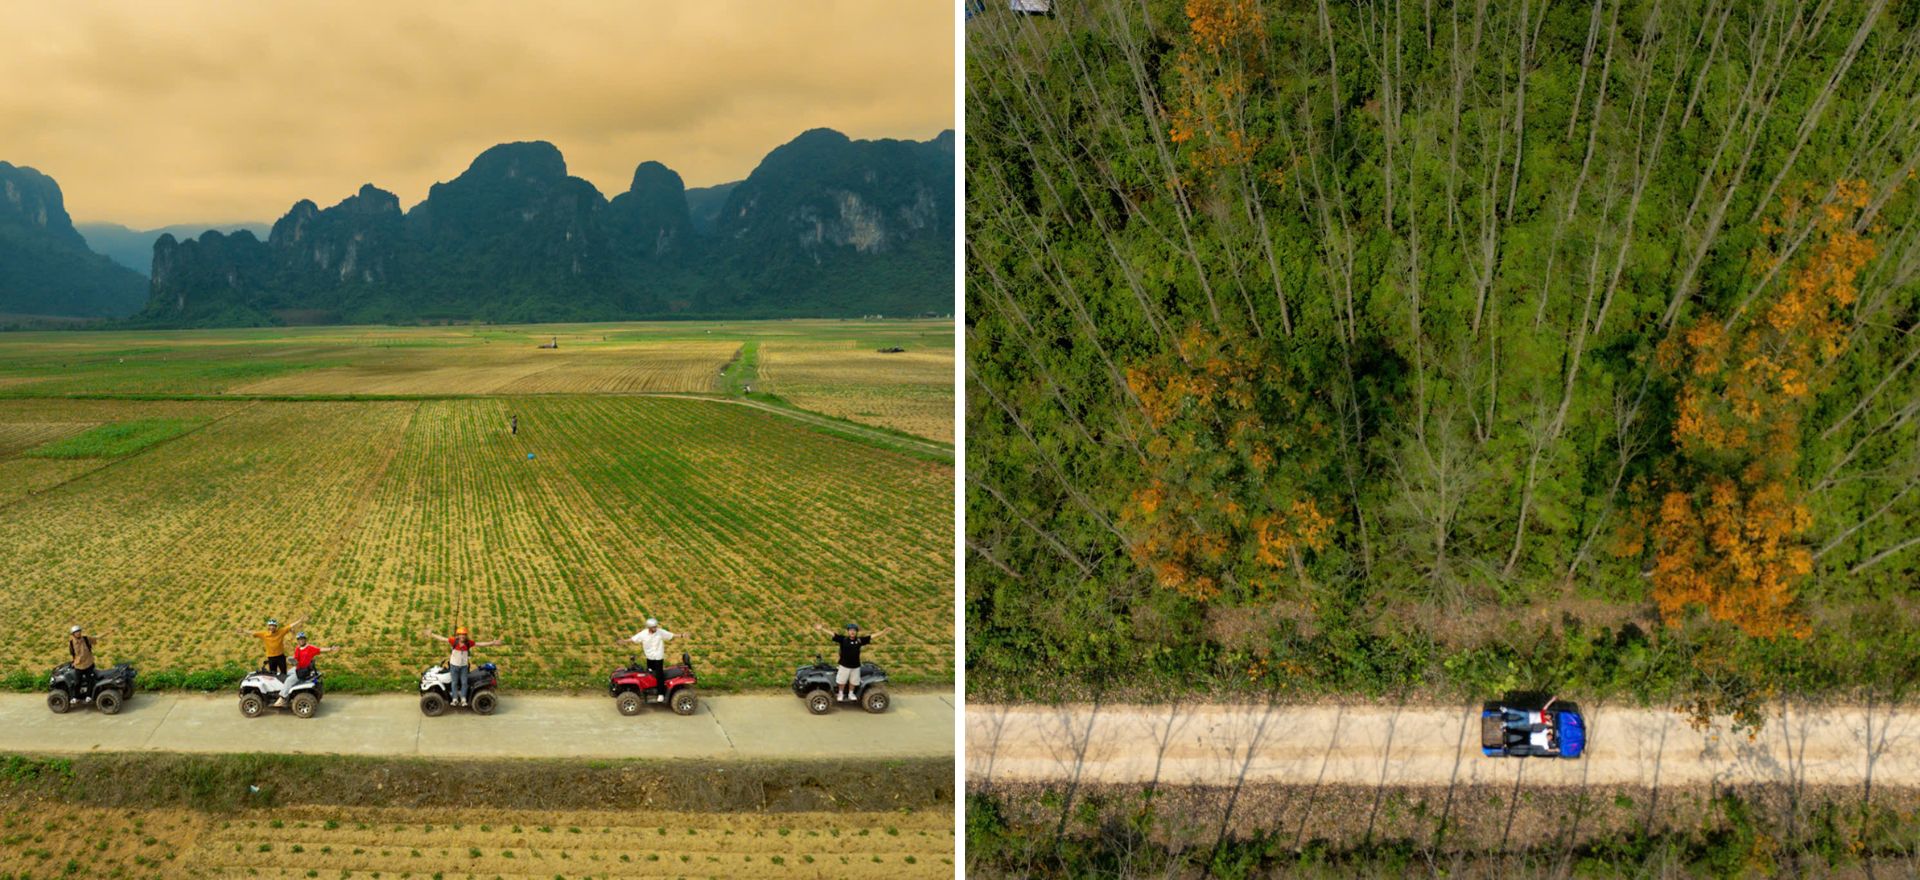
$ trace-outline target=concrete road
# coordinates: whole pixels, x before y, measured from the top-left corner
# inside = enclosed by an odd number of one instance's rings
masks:
[[[235,695],[137,693],[118,716],[80,708],[62,716],[50,713],[41,694],[0,694],[0,751],[65,753],[99,751],[255,752],[445,757],[724,758],[790,759],[840,756],[895,757],[952,755],[955,714],[951,697],[933,693],[895,693],[889,712],[872,716],[851,705],[816,718],[792,695],[703,695],[695,715],[683,717],[659,706],[634,717],[621,716],[608,696],[520,695],[508,692],[494,715],[480,718],[461,708],[434,719],[421,715],[417,698],[400,694],[327,696],[313,719],[299,719],[282,709],[252,720],[242,717]]]
[[[1676,712],[1582,705],[1589,724],[1589,745],[1582,760],[1489,758],[1479,752],[1479,705],[1469,707],[1185,706],[967,706],[966,766],[969,785],[992,781],[1069,781],[1171,785],[1255,783],[1412,786],[1524,782],[1528,785],[1747,783],[1762,782],[1845,785],[1920,786],[1920,721],[1910,707],[1778,707],[1756,739],[1729,732],[1724,724],[1696,732]]]

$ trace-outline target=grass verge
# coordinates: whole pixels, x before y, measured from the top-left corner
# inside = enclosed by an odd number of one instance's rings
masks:
[[[1911,821],[1920,790],[1838,788],[1814,786],[1675,787],[1607,786],[1533,790],[1513,785],[1465,785],[1427,788],[1298,785],[1205,788],[1002,786],[967,791],[968,877],[1248,878],[1252,877],[1561,876],[1579,877],[1841,875],[1910,874],[1915,867],[1920,826]]]
[[[139,692],[214,692],[234,690],[252,667],[235,664],[196,670],[148,670],[135,661]],[[412,693],[418,684],[418,676],[378,676],[326,671],[324,682],[327,693],[353,694]],[[515,693],[552,692],[604,692],[607,682],[602,675],[585,676],[547,675],[524,676],[515,674],[503,679],[503,688]],[[791,680],[791,671],[761,675],[718,677],[702,675],[698,684],[702,693],[746,693],[784,690]],[[17,670],[0,678],[0,691],[23,693],[45,690],[50,671]],[[951,687],[952,680],[927,675],[889,674],[889,683],[901,687]]]
[[[557,810],[627,809],[646,802],[692,812],[859,812],[953,808],[953,759],[761,761],[710,760],[436,759],[274,754],[101,753],[55,758],[16,754],[0,755],[0,800],[31,798],[97,808],[230,810],[297,805],[466,809],[477,803],[500,809]]]

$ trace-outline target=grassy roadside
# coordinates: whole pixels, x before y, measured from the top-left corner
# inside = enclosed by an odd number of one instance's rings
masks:
[[[163,669],[150,671],[134,662],[138,674],[136,685],[138,692],[188,692],[209,693],[235,691],[243,677],[254,668],[238,664],[188,671]],[[503,671],[502,688],[510,693],[604,693],[608,680],[603,676],[522,676]],[[374,676],[323,670],[326,692],[344,694],[415,693],[420,679],[416,676]],[[746,677],[701,677],[698,686],[703,694],[786,693],[792,672]],[[19,670],[0,678],[0,691],[24,693],[44,691],[50,672]],[[905,689],[925,689],[937,691],[951,688],[953,680],[923,675],[889,675],[888,683]]]
[[[436,759],[274,754],[99,753],[67,757],[0,754],[0,800],[29,797],[88,807],[138,809],[180,807],[213,811],[296,805],[334,805],[466,809],[480,803],[496,809],[561,810],[623,809],[647,802],[683,811],[736,812],[950,810],[954,802],[952,759],[740,761],[722,760]]]
[[[1920,826],[1912,822],[1920,791],[1806,786],[1525,789],[1507,785],[1422,788],[1300,785],[1206,788],[1002,786],[967,792],[968,875],[982,877],[1242,877],[1569,876],[1575,877],[1840,875],[1911,874],[1920,848]]]
[[[1058,646],[1022,630],[987,626],[971,611],[967,629],[968,700],[979,702],[1079,702],[1156,703],[1178,700],[1309,702],[1360,699],[1388,702],[1465,703],[1520,689],[1642,706],[1673,706],[1694,717],[1728,715],[1739,728],[1759,730],[1771,701],[1788,694],[1799,700],[1899,702],[1912,698],[1920,685],[1920,630],[1904,604],[1881,600],[1828,611],[1806,637],[1750,638],[1725,625],[1697,619],[1676,628],[1641,619],[1596,625],[1570,615],[1510,619],[1461,637],[1323,607],[1317,616],[1228,632],[1210,625],[1202,610],[1161,611],[1160,628],[1136,638],[1125,623],[1091,631],[1079,642]],[[1220,633],[1220,637],[1193,639],[1175,650],[1154,640],[1191,628]]]

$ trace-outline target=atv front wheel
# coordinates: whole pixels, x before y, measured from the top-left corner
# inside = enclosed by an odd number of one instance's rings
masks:
[[[319,700],[315,695],[309,692],[296,695],[291,701],[291,710],[296,717],[306,719],[314,717],[316,713]]]
[[[428,717],[439,717],[447,707],[447,700],[437,692],[429,692],[421,697],[420,704],[421,711]]]
[[[812,691],[806,698],[807,709],[814,715],[825,715],[832,710],[834,698],[830,692],[822,689]]]
[[[64,691],[49,691],[47,698],[48,709],[55,714],[66,714],[72,706],[72,701]]]
[[[697,708],[697,698],[695,690],[691,685],[676,691],[671,698],[671,707],[675,713],[684,716],[689,716],[694,714]]]
[[[109,715],[117,714],[123,706],[122,695],[118,690],[106,690],[98,693],[95,699],[95,706],[101,713]]]
[[[239,708],[243,716],[247,718],[256,718],[263,714],[266,705],[261,697],[256,694],[249,693],[240,697]]]
[[[497,695],[490,690],[485,690],[473,695],[469,701],[469,706],[475,714],[485,716],[493,714],[497,707]]]
[[[616,698],[616,705],[620,713],[625,716],[637,716],[642,710],[644,705],[641,696],[635,691],[630,690],[621,692]]]
[[[885,688],[879,685],[874,685],[866,690],[861,699],[861,705],[867,712],[876,714],[885,712],[890,707],[890,697]]]

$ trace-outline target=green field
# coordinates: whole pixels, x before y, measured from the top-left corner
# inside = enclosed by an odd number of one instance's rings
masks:
[[[217,395],[257,397],[683,393],[741,394],[749,383],[757,395],[782,395],[779,401],[870,426],[904,431],[952,446],[954,331],[950,321],[796,321],[579,324],[505,326],[331,327],[173,331],[34,332],[0,334],[0,398]],[[789,381],[763,382],[754,373],[771,359],[792,365]],[[738,360],[744,368],[724,377],[723,370]],[[879,355],[881,348],[903,348],[899,355]],[[556,350],[538,347],[556,340]]]
[[[0,549],[9,582],[0,595],[0,678],[28,684],[63,657],[63,630],[76,621],[100,633],[103,659],[139,663],[162,683],[207,683],[254,659],[255,647],[230,631],[271,617],[304,617],[318,642],[349,647],[324,661],[339,683],[385,684],[409,678],[443,652],[418,634],[465,624],[508,643],[487,653],[516,687],[589,685],[629,652],[615,642],[649,615],[694,636],[682,643],[715,685],[772,684],[831,643],[809,632],[813,623],[894,628],[872,657],[909,682],[952,679],[953,470],[930,443],[853,425],[726,393],[720,370],[744,342],[941,339],[939,324],[783,324],[580,326],[545,328],[350,328],[182,333],[37,333],[0,336]],[[570,389],[502,390],[556,374]],[[353,379],[387,387],[363,397]],[[557,334],[559,351],[535,348]]]

